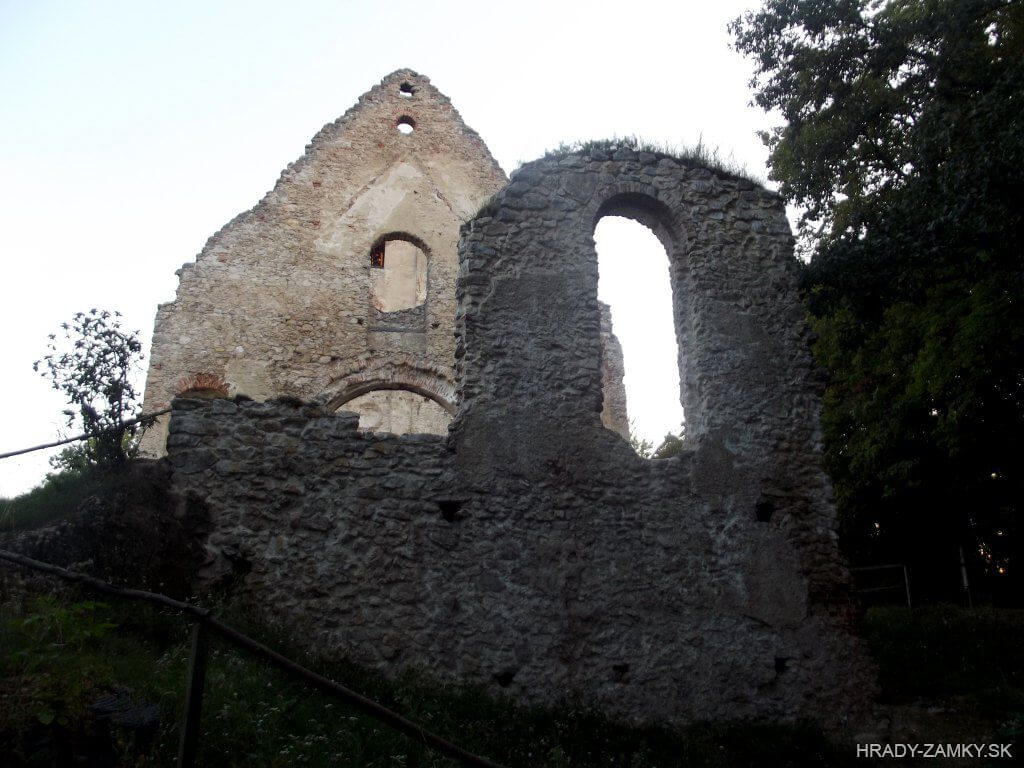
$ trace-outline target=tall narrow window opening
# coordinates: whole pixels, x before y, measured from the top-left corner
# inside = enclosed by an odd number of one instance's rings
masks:
[[[665,443],[666,435],[681,435],[684,413],[681,405],[678,356],[668,258],[665,248],[650,228],[631,219],[607,214],[598,221],[594,234],[599,266],[598,299],[611,307],[611,329],[621,345],[624,368],[623,380],[631,441],[642,455],[654,452]],[[618,386],[614,375],[609,376],[606,369],[604,379],[606,411],[616,397],[608,388]],[[604,368],[608,369],[609,345],[604,343],[606,358]]]
[[[420,243],[407,235],[396,234],[381,238],[372,248],[370,254],[371,279],[370,286],[372,305],[381,312],[391,313],[423,305],[426,299],[428,276],[428,257]]]

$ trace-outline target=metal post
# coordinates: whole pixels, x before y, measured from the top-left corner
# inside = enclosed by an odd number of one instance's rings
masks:
[[[959,556],[961,576],[961,587],[966,596],[968,608],[973,609],[972,599],[970,589],[964,553],[962,545],[959,548]]]
[[[202,699],[204,690],[208,640],[205,625],[201,621],[196,623],[193,630],[191,652],[189,666],[189,676],[177,764],[178,768],[194,768],[199,741]]]
[[[911,593],[909,583],[908,573],[906,565],[903,565],[902,568],[904,577],[906,594],[907,600],[908,610],[912,610]]]

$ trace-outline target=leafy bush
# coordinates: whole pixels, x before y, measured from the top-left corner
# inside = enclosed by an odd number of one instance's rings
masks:
[[[94,492],[100,486],[100,479],[88,471],[65,471],[57,473],[50,473],[39,486],[12,499],[0,499],[0,532],[26,530],[42,527],[68,517],[77,509],[82,500]]]
[[[127,333],[120,328],[119,314],[92,309],[87,313],[75,313],[72,323],[63,323],[64,338],[59,342],[55,333],[49,336],[48,354],[33,364],[33,368],[50,381],[54,389],[62,392],[72,407],[64,411],[69,428],[79,426],[90,439],[60,453],[55,459],[54,467],[79,471],[86,466],[113,467],[122,465],[133,454],[140,423],[127,424],[136,417],[138,395],[130,379],[142,361],[142,346],[136,332]]]
[[[99,698],[130,683],[172,713],[177,707],[177,694],[184,671],[184,658],[179,650],[168,655],[167,663],[158,663],[166,650],[154,644],[152,630],[147,638],[132,632],[115,631],[130,610],[134,626],[157,627],[157,613],[139,605],[127,607],[67,597],[38,595],[6,600],[0,608],[0,689],[4,698],[0,711],[0,751],[9,766],[41,766],[74,764],[86,757],[89,765],[139,764],[119,759],[139,745],[131,744],[131,734],[97,721],[93,706]],[[162,701],[159,691],[170,692],[171,700]]]
[[[1016,690],[1018,695],[1024,694],[1024,645],[1019,641],[1024,628],[1024,610],[981,608],[969,610],[947,604],[908,611],[904,608],[878,607],[869,609],[864,621],[865,635],[879,668],[884,695],[891,699],[928,695],[986,694],[993,692]]]

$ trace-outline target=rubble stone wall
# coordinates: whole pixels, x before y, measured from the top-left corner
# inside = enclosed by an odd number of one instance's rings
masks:
[[[174,396],[197,389],[196,382],[216,382],[215,389],[260,400],[283,395],[343,405],[363,413],[366,429],[445,433],[450,419],[445,410],[422,404],[423,393],[453,411],[455,284],[459,227],[508,181],[478,135],[466,126],[448,99],[423,76],[410,70],[395,71],[362,97],[352,109],[315,135],[302,157],[285,169],[270,194],[211,237],[195,261],[182,266],[176,299],[158,308],[145,391],[144,411],[163,410]],[[163,416],[142,440],[143,455],[163,455],[168,419]],[[621,351],[609,328],[609,365],[621,373]],[[622,409],[607,416],[614,424],[626,423],[624,394],[610,405]],[[380,247],[384,267],[375,268],[371,254]],[[408,118],[413,132],[401,134],[397,125]],[[358,387],[359,396],[338,397]]]
[[[303,156],[284,170],[273,189],[251,210],[241,214],[210,238],[196,260],[181,267],[176,299],[158,308],[145,393],[145,411],[161,410],[197,376],[220,378],[229,392],[260,399],[283,394],[308,399],[326,397],[371,367],[391,363],[391,383],[430,376],[432,391],[452,389],[458,227],[508,180],[477,134],[466,126],[448,99],[422,76],[410,70],[398,70],[365,94],[351,110],[315,135]],[[426,257],[425,285],[417,269],[410,286],[371,265],[371,249],[384,238],[392,238],[393,259],[409,259],[402,246],[419,261]],[[165,420],[144,439],[143,450],[148,455],[161,455],[166,434]],[[415,123],[413,133],[402,135],[396,124],[407,116]],[[373,406],[377,412],[388,405],[384,397]]]
[[[821,465],[819,383],[808,350],[790,233],[781,198],[746,180],[656,153],[596,149],[529,163],[462,231],[456,320],[457,412],[448,436],[381,436],[357,431],[357,416],[282,402],[176,400],[168,446],[175,488],[203,500],[212,520],[203,575],[211,581],[235,572],[246,590],[315,648],[395,671],[408,664],[453,679],[486,683],[523,701],[548,703],[574,694],[616,716],[645,721],[810,718],[838,730],[855,728],[865,715],[873,690],[873,672],[852,629],[853,603],[836,541],[831,487]],[[602,338],[593,227],[606,214],[632,216],[656,231],[669,256],[687,433],[682,454],[663,460],[643,460],[602,421]]]

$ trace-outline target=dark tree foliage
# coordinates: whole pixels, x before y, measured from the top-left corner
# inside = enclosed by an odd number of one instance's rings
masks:
[[[131,375],[142,359],[142,349],[136,333],[127,333],[120,328],[119,314],[93,309],[88,312],[75,314],[72,322],[62,324],[63,338],[59,341],[56,334],[49,335],[48,354],[32,366],[52,383],[53,388],[63,393],[72,407],[64,411],[69,428],[81,428],[90,438],[67,448],[56,457],[56,466],[67,471],[79,472],[92,468],[120,467],[131,456],[140,425],[124,423],[135,418],[138,405],[136,392],[131,382]]]
[[[771,175],[786,198],[804,209],[799,231],[802,249],[811,257],[803,285],[817,341],[814,353],[830,374],[825,400],[826,459],[836,484],[843,544],[857,562],[888,560],[913,564],[919,582],[935,593],[956,592],[958,547],[991,589],[1008,595],[1023,571],[1020,514],[1024,485],[1024,260],[1021,246],[1024,230],[1024,4],[1021,0],[767,0],[763,9],[733,22],[736,48],[756,59],[756,104],[780,113],[785,123],[762,137],[771,151]]]

